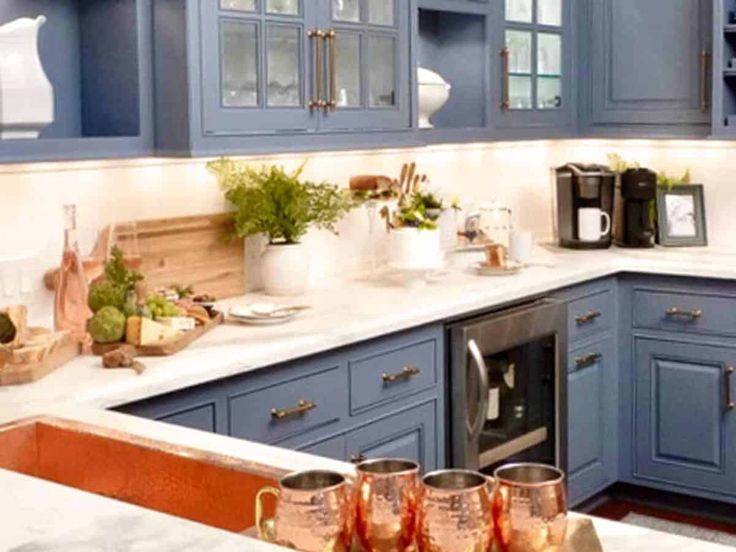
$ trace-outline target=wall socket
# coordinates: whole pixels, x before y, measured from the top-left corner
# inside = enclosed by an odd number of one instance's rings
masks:
[[[38,259],[34,256],[26,256],[4,257],[0,256],[0,305],[36,303],[34,299],[38,296],[39,285],[38,268]]]

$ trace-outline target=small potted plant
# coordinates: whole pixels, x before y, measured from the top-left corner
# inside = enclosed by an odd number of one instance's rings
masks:
[[[208,169],[217,176],[226,198],[236,209],[234,218],[235,232],[241,237],[263,234],[268,238],[268,244],[261,258],[261,271],[264,288],[267,294],[280,296],[304,294],[308,284],[309,258],[307,249],[300,241],[310,227],[325,229],[336,234],[336,223],[352,208],[353,204],[346,192],[327,182],[317,183],[301,179],[304,163],[293,173],[288,173],[280,166],[266,166],[256,169],[224,158],[208,164]]]
[[[441,240],[438,224],[439,219],[444,209],[442,200],[430,192],[425,192],[415,189],[412,193],[402,196],[397,209],[389,221],[391,232],[391,258],[394,265],[398,268],[410,270],[421,270],[437,268],[442,262]]]

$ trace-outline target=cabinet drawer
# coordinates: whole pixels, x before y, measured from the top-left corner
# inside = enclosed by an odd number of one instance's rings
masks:
[[[348,366],[350,385],[350,412],[354,414],[432,387],[437,383],[438,344],[435,338],[427,337],[410,343],[388,342],[380,342],[377,348],[364,351],[362,355],[357,355],[348,361]]]
[[[267,443],[273,443],[339,420],[347,411],[346,383],[344,373],[337,365],[319,372],[297,379],[275,384],[271,386],[228,397],[228,406],[230,418],[229,435],[236,437]]]
[[[635,291],[633,296],[634,312],[634,328],[651,329],[680,332],[722,335],[736,335],[736,298],[679,292]]]
[[[572,301],[568,305],[568,339],[572,342],[589,337],[600,332],[606,331],[612,326],[614,314],[613,294],[609,289],[595,294]]]
[[[299,451],[322,457],[341,461],[345,461],[346,449],[346,439],[344,435],[340,435],[300,448]]]

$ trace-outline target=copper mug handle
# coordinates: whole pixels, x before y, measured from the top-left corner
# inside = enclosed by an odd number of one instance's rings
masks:
[[[268,495],[271,495],[278,499],[280,498],[280,490],[274,487],[268,486],[260,489],[256,496],[256,523],[259,539],[269,542],[276,542],[276,530],[274,520],[265,518],[264,515],[263,498]]]

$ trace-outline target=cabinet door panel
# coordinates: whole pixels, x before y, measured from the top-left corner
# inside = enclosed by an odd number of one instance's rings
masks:
[[[569,422],[568,447],[569,499],[574,504],[591,496],[614,482],[617,471],[617,419],[618,402],[615,342],[611,339],[604,339],[571,351],[569,357],[571,366],[568,378],[568,418]]]
[[[709,47],[710,1],[703,0],[592,0],[591,22],[592,44],[592,123],[647,124],[704,124],[709,122],[710,115],[702,110],[702,80],[701,51]]]
[[[318,442],[298,449],[303,452],[340,461],[345,461],[346,447],[346,439],[344,435],[340,435],[335,437]]]
[[[728,366],[736,363],[736,351],[731,349],[643,339],[636,339],[635,445],[636,449],[636,476],[708,490],[731,493],[736,492],[736,460],[733,453],[736,425],[733,412],[725,408],[725,373]]]
[[[419,462],[426,472],[437,468],[436,448],[436,440],[443,437],[436,435],[436,402],[431,402],[377,421],[349,433],[347,437],[347,453],[349,458],[361,455],[367,459],[376,458],[406,458]]]
[[[258,2],[253,10],[246,0],[223,0],[223,8],[218,10],[210,0],[200,0],[201,59],[202,69],[202,105],[203,131],[205,135],[232,136],[263,133],[286,132],[291,133],[316,129],[317,118],[309,106],[312,93],[311,81],[315,63],[316,42],[309,34],[314,22],[314,8],[312,3],[295,0],[271,0]]]

